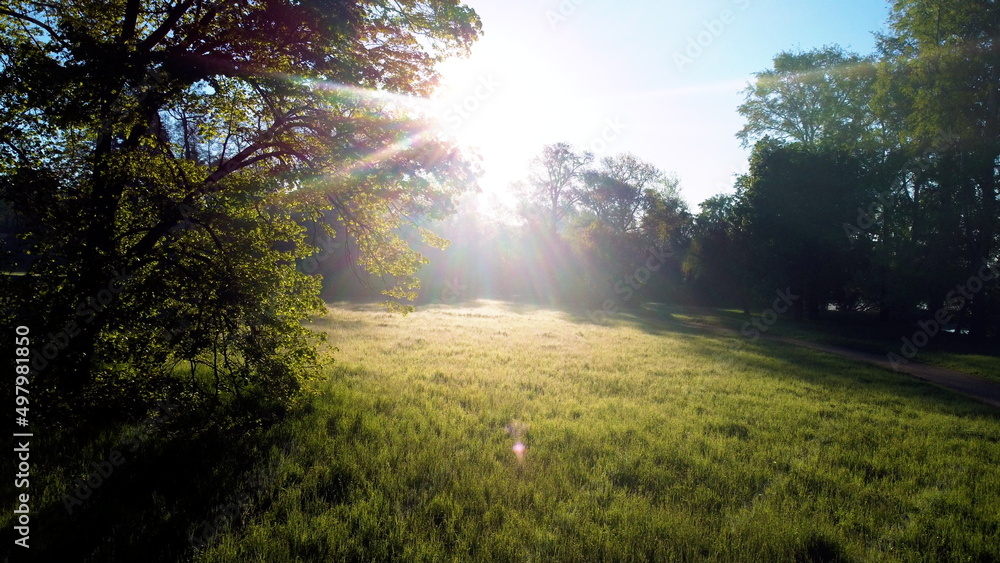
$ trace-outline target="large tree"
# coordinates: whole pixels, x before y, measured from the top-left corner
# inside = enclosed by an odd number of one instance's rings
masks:
[[[640,228],[643,218],[653,202],[654,196],[676,197],[677,179],[668,176],[651,164],[643,161],[632,154],[627,153],[601,158],[600,167],[594,170],[589,170],[583,174],[583,186],[580,192],[579,201],[582,207],[589,211],[604,224],[618,234],[623,235],[636,232]]]
[[[737,110],[748,121],[737,135],[746,147],[767,136],[776,139],[810,145],[829,144],[841,146],[856,144],[873,125],[873,116],[867,105],[873,93],[875,70],[873,60],[843,51],[838,45],[802,52],[782,52],[774,57],[773,68],[756,73],[754,82],[744,90],[745,100]]]
[[[527,184],[522,182],[515,185],[515,190],[521,196],[521,213],[527,220],[543,224],[552,233],[557,233],[564,224],[566,218],[574,212],[581,196],[584,173],[593,160],[593,154],[589,152],[578,152],[567,143],[557,143],[543,147],[541,154],[532,160]]]
[[[812,319],[829,303],[838,299],[854,268],[851,240],[845,236],[842,225],[855,219],[866,181],[864,170],[857,158],[846,152],[819,148],[801,143],[787,144],[767,139],[758,143],[751,158],[750,170],[738,181],[739,213],[751,256],[750,266],[769,287],[762,288],[765,295],[787,288],[803,299],[795,304],[799,316],[804,308]]]
[[[585,171],[579,194],[580,213],[569,232],[581,254],[586,257],[588,286],[591,294],[599,295],[649,263],[653,265],[657,274],[641,281],[663,288],[666,273],[679,274],[679,261],[672,258],[675,252],[682,246],[689,220],[686,206],[679,194],[677,179],[629,152],[603,158],[597,167]],[[673,275],[670,281],[677,281],[678,275]],[[650,261],[651,254],[657,257]]]
[[[742,200],[735,195],[716,195],[700,203],[700,211],[692,222],[690,247],[684,259],[683,269],[694,297],[710,305],[739,305],[746,315],[750,314],[751,258],[742,222],[744,215],[738,207]]]
[[[217,392],[286,397],[316,358],[300,319],[321,309],[317,280],[296,271],[295,262],[315,251],[305,242],[303,225],[331,208],[356,241],[362,265],[402,280],[389,294],[408,297],[421,258],[394,233],[400,222],[415,215],[448,211],[452,195],[470,179],[470,170],[456,150],[436,140],[422,121],[385,103],[385,94],[426,95],[435,86],[435,62],[466,50],[480,31],[478,16],[456,0],[112,0],[80,0],[58,3],[17,0],[0,7],[0,193],[29,225],[26,235],[31,247],[30,288],[7,314],[52,336],[55,354],[35,353],[41,388],[76,394],[113,373],[120,380],[187,367],[193,382],[210,381]]]
[[[912,267],[911,284],[915,281],[920,297],[932,310],[940,307],[949,291],[982,268],[982,260],[995,261],[1000,257],[998,238],[1000,229],[1000,53],[996,48],[1000,9],[995,3],[975,0],[900,0],[893,2],[889,33],[880,40],[882,60],[875,106],[882,115],[898,119],[899,160],[890,189],[904,205],[893,205],[891,211],[906,216],[907,229],[892,232],[892,238],[882,237],[880,252],[899,257],[899,262]],[[983,334],[990,315],[997,312],[996,284],[988,284],[986,289],[964,302],[963,312],[972,314],[973,333]],[[900,219],[889,216],[885,220],[900,223]]]

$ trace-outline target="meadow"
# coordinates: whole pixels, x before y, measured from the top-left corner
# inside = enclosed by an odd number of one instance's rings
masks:
[[[756,561],[986,561],[1000,559],[1000,418],[995,410],[907,377],[816,352],[767,341],[749,342],[677,326],[668,319],[621,314],[598,326],[581,315],[506,303],[482,301],[455,307],[428,307],[403,317],[372,306],[336,306],[313,326],[329,335],[337,360],[303,411],[271,430],[262,443],[277,444],[258,460],[256,474],[268,476],[239,486],[239,517],[222,518],[194,557],[199,561],[406,560],[582,561],[685,560]],[[512,448],[519,440],[526,446],[520,461]]]
[[[311,327],[326,334],[334,362],[309,385],[310,393],[287,413],[251,420],[157,411],[128,425],[69,427],[35,436],[32,442],[32,554],[49,561],[185,561],[212,562],[377,561],[1000,561],[1000,417],[995,409],[898,373],[775,341],[743,339],[738,332],[708,331],[682,325],[702,313],[649,307],[595,324],[584,314],[504,302],[478,301],[456,306],[429,306],[405,316],[371,305],[335,305]],[[65,499],[106,460],[125,460],[79,494],[81,501],[68,506]],[[795,329],[791,320],[782,318],[774,328]]]

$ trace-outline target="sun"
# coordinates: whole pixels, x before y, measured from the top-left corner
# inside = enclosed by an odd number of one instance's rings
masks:
[[[528,163],[547,144],[586,136],[591,125],[580,117],[595,114],[572,79],[574,69],[567,67],[547,67],[541,58],[533,55],[523,44],[492,39],[487,35],[475,45],[469,57],[449,60],[439,66],[441,77],[440,85],[432,99],[432,112],[441,136],[454,140],[459,146],[479,156],[484,173],[480,183],[485,196],[507,201],[513,199],[509,184],[526,177]]]

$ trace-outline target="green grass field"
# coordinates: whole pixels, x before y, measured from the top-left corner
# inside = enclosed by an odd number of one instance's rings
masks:
[[[32,438],[32,554],[45,561],[135,562],[446,561],[1000,561],[1000,411],[903,375],[773,341],[748,342],[736,332],[701,331],[677,324],[681,312],[639,311],[640,316],[620,314],[599,326],[580,314],[507,303],[480,301],[460,306],[423,308],[405,317],[373,306],[337,306],[312,326],[327,333],[337,362],[312,385],[314,393],[275,425],[205,414],[137,416],[131,425],[50,430]],[[64,496],[117,449],[126,460],[67,512]],[[11,542],[12,511],[0,518]],[[520,460],[512,448],[518,441],[526,447]],[[140,435],[135,451],[126,445]]]
[[[249,481],[214,502],[235,506],[194,554],[198,561],[325,561],[329,560],[510,561],[754,560],[759,561],[992,561],[1000,559],[1000,418],[995,410],[904,376],[788,345],[701,333],[650,319],[619,315],[603,326],[569,313],[495,302],[477,302],[470,305],[423,309],[404,317],[366,306],[338,306],[315,324],[337,347],[336,362],[308,409],[268,432],[256,469],[267,478]],[[527,448],[520,462],[512,449],[519,439]]]
[[[911,337],[919,328],[915,323],[887,328],[876,323],[870,318],[839,313],[835,317],[816,321],[797,321],[790,318],[783,318],[768,330],[768,335],[785,337],[817,342],[883,355],[893,352],[901,355],[902,336]],[[996,349],[995,343],[973,343],[944,334],[937,334],[926,347],[919,349],[914,361],[985,377],[1000,381],[1000,349]],[[746,321],[741,312],[733,310],[720,310],[652,304],[645,306],[645,312],[653,316],[668,317],[680,321],[723,327],[739,331]]]

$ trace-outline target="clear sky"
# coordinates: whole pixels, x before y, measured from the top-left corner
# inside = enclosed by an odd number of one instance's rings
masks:
[[[732,191],[733,175],[745,171],[748,153],[734,136],[744,123],[736,110],[751,74],[770,67],[773,56],[782,50],[806,50],[836,43],[863,55],[874,51],[873,31],[884,31],[890,8],[887,2],[875,0],[711,0],[707,1],[619,0],[465,0],[482,17],[484,34],[469,58],[451,61],[442,66],[444,82],[438,94],[441,126],[463,144],[478,147],[485,172],[481,185],[485,193],[505,194],[510,183],[525,176],[527,163],[546,144],[563,141],[602,155],[629,151],[678,177],[682,194],[696,212],[697,204],[713,194]]]

